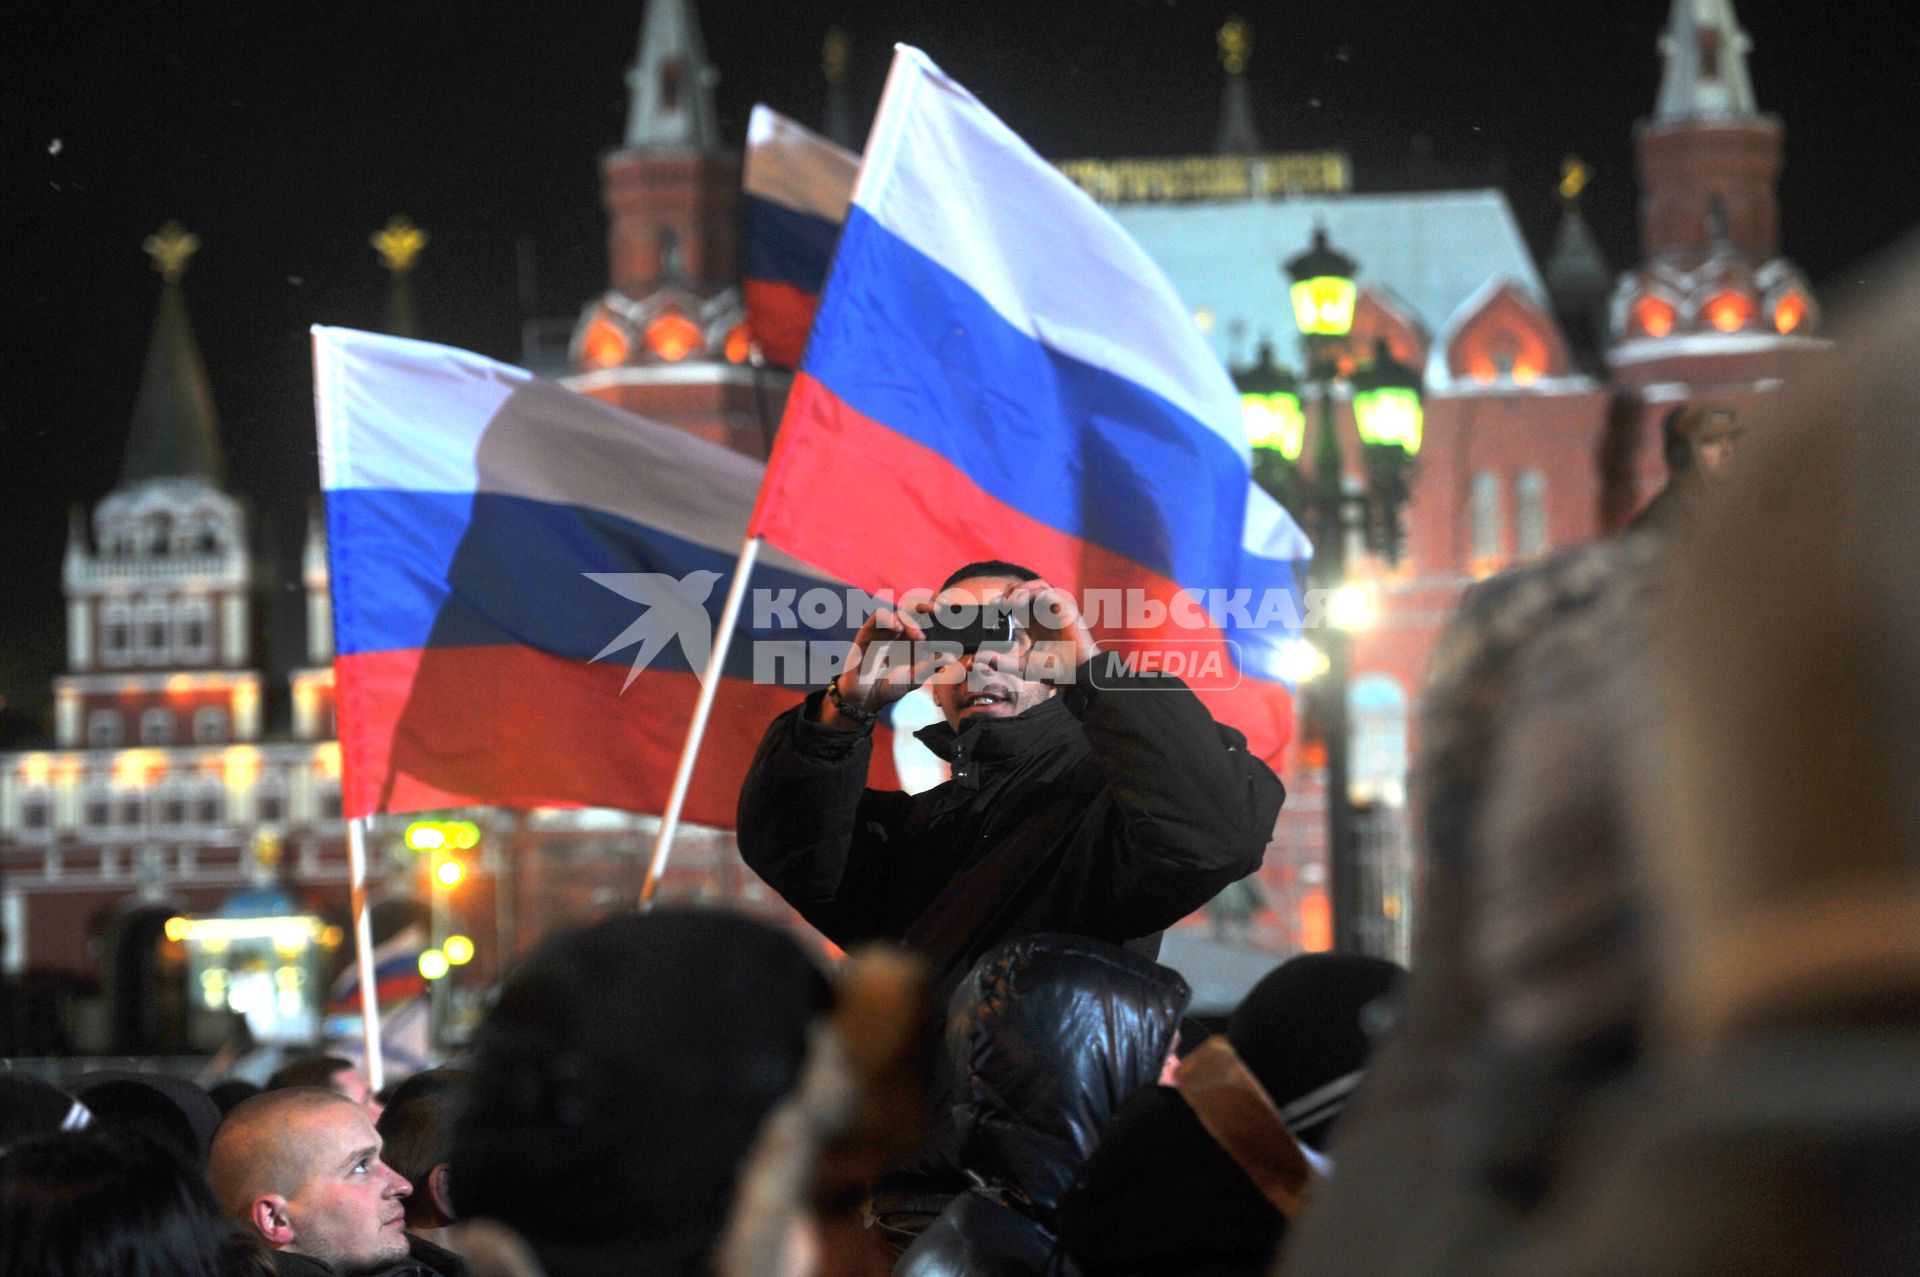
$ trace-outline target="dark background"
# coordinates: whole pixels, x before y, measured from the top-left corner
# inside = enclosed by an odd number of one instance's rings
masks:
[[[247,495],[284,568],[296,568],[303,514],[316,486],[307,325],[381,325],[388,285],[366,236],[401,211],[432,234],[414,277],[423,335],[513,361],[519,357],[519,243],[530,242],[538,268],[532,314],[571,315],[606,283],[597,157],[621,141],[642,0],[522,5],[386,3],[22,5],[0,47],[0,215],[6,218],[0,429],[0,691],[0,741],[43,732],[48,680],[64,659],[59,563],[70,505],[95,501],[114,485],[159,287],[140,243],[170,217],[203,239],[184,286],[214,390],[233,488]],[[1267,149],[1348,148],[1365,190],[1424,154],[1434,169],[1479,174],[1505,187],[1536,254],[1545,253],[1559,212],[1553,191],[1562,155],[1578,152],[1595,168],[1586,214],[1616,270],[1635,259],[1631,127],[1654,103],[1667,1],[1263,4],[1220,0],[1107,0],[1103,3],[697,0],[727,138],[736,143],[756,99],[817,125],[822,105],[820,42],[830,21],[849,31],[857,118],[869,119],[895,39],[919,44],[1048,157],[1190,154],[1212,149],[1222,86],[1213,33],[1231,11],[1255,28],[1249,74]],[[1893,128],[1913,78],[1914,20],[1890,8],[1745,2],[1740,16],[1755,40],[1750,65],[1761,106],[1787,123],[1787,163],[1781,191],[1784,248],[1830,301],[1857,283],[1915,218],[1902,137]]]

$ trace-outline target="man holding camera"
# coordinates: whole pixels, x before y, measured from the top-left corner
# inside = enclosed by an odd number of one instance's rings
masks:
[[[1157,956],[1161,931],[1258,867],[1285,795],[1281,783],[1235,730],[1219,725],[1178,678],[1131,672],[1099,652],[1071,598],[1018,565],[996,560],[967,565],[951,575],[935,602],[879,610],[860,629],[847,667],[835,682],[771,724],[741,792],[737,838],[746,862],[822,933],[843,948],[874,939],[900,943],[926,960],[937,1026],[950,993],[978,957],[1010,937],[1049,931],[1088,935]],[[920,731],[919,739],[951,765],[951,779],[919,795],[866,788],[872,726],[883,708],[926,682],[946,721]],[[940,642],[943,613],[996,604],[1017,619],[1010,637],[968,648],[984,634],[948,629],[959,641]]]
[[[742,790],[738,839],[746,862],[822,933],[843,947],[874,939],[900,942],[928,962],[934,991],[943,996],[978,957],[1005,939],[1045,931],[1082,933],[1156,955],[1161,931],[1258,867],[1285,794],[1279,779],[1176,678],[1129,672],[1099,653],[1071,598],[1013,563],[991,561],[967,565],[947,580],[937,601],[878,610],[860,629],[847,667],[835,682],[771,724]],[[866,789],[872,727],[881,711],[925,682],[946,721],[920,731],[919,738],[951,766],[951,779],[920,795]],[[938,619],[995,603],[1016,620],[1012,638],[962,651],[968,641],[940,642]],[[912,655],[888,661],[872,649],[887,640]]]

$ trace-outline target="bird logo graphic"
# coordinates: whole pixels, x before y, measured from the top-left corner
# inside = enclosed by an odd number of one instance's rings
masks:
[[[679,578],[663,573],[588,572],[581,575],[633,602],[644,605],[646,610],[590,659],[595,662],[635,643],[639,645],[621,690],[623,694],[672,639],[678,636],[685,658],[704,685],[707,676],[712,640],[710,621],[704,605],[722,575],[712,570],[695,570]]]

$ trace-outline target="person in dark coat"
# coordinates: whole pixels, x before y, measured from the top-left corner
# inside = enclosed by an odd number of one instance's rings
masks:
[[[467,1277],[465,1262],[444,1248],[406,1233],[403,1202],[410,1190],[406,1180],[381,1160],[382,1141],[364,1107],[331,1090],[318,1087],[292,1087],[266,1091],[238,1105],[215,1133],[207,1174],[219,1206],[271,1251],[274,1270],[286,1277]]]
[[[1058,1201],[1127,1096],[1159,1079],[1174,1048],[1191,989],[1177,973],[1116,945],[1058,934],[1026,937],[1006,943],[983,957],[956,991],[948,1014],[947,1043],[959,1157],[974,1186],[954,1199],[902,1256],[894,1277],[979,1277],[1044,1272],[1055,1247]]]
[[[265,1252],[242,1228],[223,1218],[201,1172],[183,1164],[177,1152],[136,1129],[98,1131],[67,1130],[27,1137],[0,1151],[0,1275],[17,1277],[274,1277]]]
[[[873,720],[912,685],[878,677],[864,657],[870,644],[891,634],[923,639],[925,611],[882,609],[861,628],[847,672],[770,725],[741,793],[738,838],[746,862],[812,924],[843,948],[874,939],[899,942],[926,960],[934,1007],[942,1007],[964,971],[1005,939],[1048,931],[1079,933],[1157,956],[1160,932],[1257,868],[1285,795],[1280,782],[1177,678],[1130,672],[1095,647],[1071,600],[1018,565],[994,561],[963,566],[943,586],[942,600],[1005,603],[1033,620],[1009,647],[984,648],[949,667],[916,666],[914,680],[928,681],[946,720],[918,734],[952,768],[951,780],[919,795],[866,789]],[[875,1212],[886,1217],[895,1203],[908,1234],[961,1186],[947,1146],[886,1177],[876,1189]]]
[[[826,977],[790,936],[767,925],[717,910],[659,908],[643,915],[622,915],[551,939],[512,973],[476,1037],[465,1101],[455,1119],[446,1179],[459,1218],[499,1220],[525,1237],[549,1277],[704,1277],[725,1223],[743,1159],[766,1118],[800,1078],[812,1025],[833,1001]]]
[[[1256,1277],[1265,1271],[1317,1164],[1348,1097],[1357,1086],[1374,1040],[1391,1022],[1393,993],[1407,973],[1394,963],[1363,955],[1323,953],[1296,956],[1265,976],[1234,1011],[1226,1031],[1187,1055],[1170,1086],[1143,1087],[1124,1102],[1105,1136],[1058,1205],[1059,1231],[1067,1253],[1084,1277]]]

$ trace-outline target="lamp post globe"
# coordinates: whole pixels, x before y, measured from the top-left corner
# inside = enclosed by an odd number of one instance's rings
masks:
[[[1330,246],[1325,228],[1317,225],[1310,249],[1284,263],[1290,282],[1290,296],[1297,326],[1308,341],[1337,341],[1349,333],[1354,318],[1357,289],[1354,278],[1357,270],[1357,262]]]

